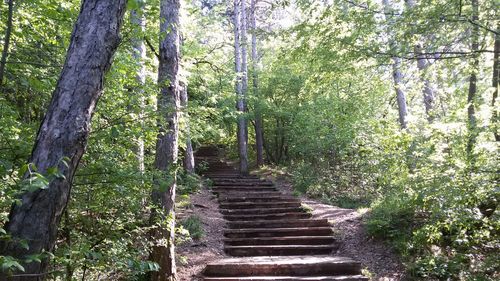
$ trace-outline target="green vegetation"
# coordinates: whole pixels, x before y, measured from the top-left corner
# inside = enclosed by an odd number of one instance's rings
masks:
[[[328,0],[257,1],[256,9],[246,9],[256,14],[256,29],[248,25],[248,40],[239,46],[248,48],[248,72],[235,70],[233,1],[216,0],[181,0],[181,35],[179,84],[186,85],[189,103],[181,108],[160,108],[158,79],[160,31],[160,0],[142,1],[130,0],[120,33],[122,38],[109,71],[105,74],[103,94],[96,103],[89,128],[76,127],[69,133],[88,132],[81,140],[86,148],[83,157],[77,161],[70,154],[57,159],[57,164],[41,169],[32,163],[33,146],[61,74],[81,5],[80,1],[33,0],[27,1],[7,0],[0,4],[0,48],[5,51],[0,90],[0,274],[23,273],[28,266],[50,260],[48,280],[143,280],[148,273],[159,271],[159,265],[150,259],[153,246],[164,241],[150,235],[158,227],[149,220],[158,204],[153,203],[152,191],[167,192],[176,183],[179,207],[189,207],[189,195],[201,190],[202,178],[182,168],[188,140],[197,148],[207,143],[225,146],[229,158],[238,159],[237,120],[248,120],[248,155],[250,167],[257,163],[257,137],[254,130],[262,122],[264,161],[291,176],[296,195],[302,193],[341,207],[370,209],[366,224],[369,234],[390,244],[403,256],[410,276],[418,280],[497,280],[500,276],[500,221],[498,93],[499,8],[497,0],[406,0]],[[59,217],[54,245],[39,253],[19,256],[2,248],[3,243],[14,242],[25,248],[32,242],[14,237],[7,227],[12,206],[23,205],[22,195],[48,191],[67,177],[70,161],[76,161],[69,194],[60,205],[62,214],[46,207]],[[155,158],[160,155],[156,142],[166,133],[158,127],[174,124],[163,117],[173,111],[181,113],[178,120],[179,161],[159,170]],[[204,239],[201,219],[195,214],[179,222],[177,236]],[[131,10],[141,10],[146,28],[142,31],[131,18]],[[144,57],[137,58],[137,41],[144,43]],[[248,89],[236,95],[243,78],[248,79]],[[208,163],[200,162],[195,169],[198,174],[206,170]],[[256,38],[256,57],[251,54],[253,34]],[[8,3],[13,3],[12,20],[9,24]],[[247,103],[238,111],[235,106],[238,99]],[[161,227],[169,227],[167,214]]]

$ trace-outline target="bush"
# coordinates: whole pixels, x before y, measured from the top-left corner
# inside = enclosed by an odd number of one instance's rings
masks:
[[[187,218],[181,222],[181,225],[188,231],[191,238],[195,240],[198,240],[202,238],[204,234],[203,225],[202,221],[198,216],[194,215],[192,215]]]

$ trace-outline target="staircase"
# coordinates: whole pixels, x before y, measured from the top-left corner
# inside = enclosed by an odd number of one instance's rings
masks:
[[[363,281],[369,279],[361,275],[361,264],[349,258],[329,256],[338,247],[327,219],[315,219],[302,207],[299,199],[280,192],[271,181],[261,179],[254,175],[241,176],[237,169],[221,160],[217,147],[202,147],[196,152],[197,163],[205,163],[207,168],[202,174],[213,181],[212,191],[218,198],[220,211],[227,222],[224,232],[224,250],[231,258],[223,259],[207,265],[203,273],[205,281],[223,280],[227,281],[260,280],[307,280],[311,281],[324,280]]]

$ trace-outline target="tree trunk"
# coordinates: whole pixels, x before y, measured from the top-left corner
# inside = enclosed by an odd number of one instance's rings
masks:
[[[11,35],[12,31],[13,21],[13,12],[14,0],[8,0],[7,5],[8,3],[8,15],[7,19],[5,35],[4,40],[4,44],[0,61],[0,85],[3,85],[3,82],[5,70],[9,49]]]
[[[145,103],[143,86],[145,85],[146,79],[146,69],[145,65],[146,55],[146,50],[143,35],[145,28],[145,20],[143,11],[144,7],[144,2],[140,0],[138,4],[138,8],[130,11],[130,20],[134,29],[132,43],[133,51],[133,55],[136,65],[136,78],[137,84],[134,88],[134,94],[137,94],[140,109],[138,117],[142,129],[144,126],[144,111]],[[137,157],[139,169],[142,175],[145,171],[144,160],[144,141],[141,135],[137,140]]]
[[[399,122],[402,129],[407,129],[407,118],[408,112],[407,108],[406,95],[403,90],[402,85],[403,87],[403,75],[401,71],[401,59],[395,56],[392,58],[393,62],[393,73],[394,86],[396,93],[398,108],[399,118]],[[392,50],[397,46],[395,39],[396,40],[392,34],[391,29],[392,19],[389,17],[393,10],[388,0],[383,0],[384,9],[385,13],[385,17],[388,25],[387,30],[388,35],[389,39],[389,44]]]
[[[238,147],[240,163],[240,173],[244,175],[248,173],[248,163],[247,146],[248,140],[247,121],[244,115],[246,111],[246,103],[245,99],[246,85],[246,73],[243,69],[243,57],[246,56],[246,50],[243,56],[243,49],[240,43],[240,32],[242,41],[246,38],[241,30],[243,26],[242,22],[245,22],[245,13],[242,6],[244,1],[240,0],[234,0],[234,22],[235,44],[235,70],[237,77],[236,81],[237,105],[237,110],[239,111],[237,136],[238,142]],[[241,15],[241,21],[239,20]],[[245,60],[245,65],[246,63],[246,57]],[[240,2],[242,5],[239,5]]]
[[[500,46],[500,37],[499,33],[495,34],[494,52],[493,75],[492,82],[492,86],[494,90],[491,103],[493,112],[492,115],[492,120],[491,122],[495,139],[498,143],[500,140],[500,135],[498,125],[499,117],[498,110],[498,106],[496,105],[496,101],[498,97],[499,86],[500,78],[500,66],[499,62]],[[497,27],[497,33],[500,32],[500,23]]]
[[[479,46],[479,27],[473,24],[471,32],[471,52],[473,53],[472,57],[471,72],[469,80],[469,86],[467,102],[468,102],[468,122],[469,136],[466,149],[469,159],[472,159],[472,156],[476,139],[478,134],[477,129],[477,123],[475,113],[477,86],[477,73],[479,70],[479,57],[477,53]],[[479,13],[478,0],[471,0],[472,10],[472,21],[477,22],[479,19]]]
[[[262,117],[260,107],[260,103],[258,89],[258,64],[257,43],[256,14],[256,0],[251,0],[251,14],[250,23],[252,32],[252,36],[251,40],[252,44],[252,53],[251,51],[252,59],[253,88],[253,93],[256,101],[255,106],[255,126],[256,151],[257,165],[258,167],[262,166],[264,162],[263,155],[263,138]]]
[[[180,98],[183,116],[186,121],[186,148],[184,152],[184,169],[189,173],[194,173],[195,165],[194,161],[194,157],[191,139],[190,132],[189,120],[188,107],[188,96],[187,85],[183,85],[180,90]]]
[[[415,52],[417,56],[417,66],[420,73],[420,77],[423,84],[423,99],[426,115],[429,122],[430,122],[434,119],[433,115],[433,111],[435,103],[435,90],[432,85],[431,81],[425,77],[425,72],[428,66],[428,63],[426,58],[422,56],[422,47],[419,45],[415,45]]]
[[[41,173],[46,173],[49,168],[56,167],[64,176],[51,181],[48,188],[25,193],[21,197],[21,204],[13,204],[5,229],[13,237],[14,242],[0,244],[0,255],[7,255],[20,258],[45,251],[52,251],[55,244],[57,230],[61,217],[69,199],[72,179],[86,147],[93,111],[102,92],[104,74],[110,68],[112,57],[120,41],[119,34],[126,5],[126,0],[84,0],[81,6],[81,10],[74,28],[63,69],[46,114],[39,129],[30,160]],[[49,260],[45,259],[41,263],[33,262],[24,265],[26,271],[22,274],[46,274]],[[28,243],[29,249],[23,247],[15,240],[24,240]],[[22,278],[19,280],[39,280],[39,276]],[[60,160],[68,156],[67,166]]]
[[[423,101],[427,118],[430,123],[433,119],[433,112],[435,101],[435,90],[430,80],[425,77],[425,72],[429,65],[427,59],[422,54],[422,47],[419,43],[414,46],[414,51],[417,57],[417,67],[420,73],[420,79],[423,84]],[[405,0],[406,4],[409,10],[413,9],[416,5],[415,0]]]
[[[163,240],[167,242],[153,246],[152,260],[159,264],[160,270],[151,274],[151,281],[176,280],[175,251],[174,247],[175,225],[175,211],[176,167],[178,155],[178,137],[179,133],[178,114],[180,104],[179,81],[180,41],[180,0],[161,0],[160,5],[160,35],[158,81],[161,90],[158,99],[158,113],[164,119],[159,122],[159,131],[156,148],[155,167],[164,173],[168,179],[157,181],[152,194],[152,200],[158,207],[152,214],[154,220],[160,219],[161,223],[160,229],[155,234],[156,242]]]

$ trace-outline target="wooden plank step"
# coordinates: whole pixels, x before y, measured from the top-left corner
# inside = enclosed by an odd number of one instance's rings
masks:
[[[284,255],[282,256],[299,255],[327,255],[331,253],[336,247],[336,245],[330,244],[324,245],[262,245],[240,246],[225,246],[224,249],[225,253],[232,256],[277,256]]]
[[[344,276],[315,276],[309,277],[287,276],[265,276],[253,277],[255,276],[247,277],[206,277],[202,280],[207,281],[268,281],[272,280],[279,281],[368,281],[369,279],[368,277],[361,275],[348,275]]]
[[[209,277],[226,277],[239,276],[243,277],[250,276],[328,276],[357,275],[361,273],[361,264],[349,258],[328,256],[263,256],[261,257],[255,257],[233,258],[224,259],[208,264],[204,271],[204,276]]]
[[[301,202],[301,201],[298,197],[288,196],[279,194],[277,195],[269,195],[265,197],[259,196],[250,196],[248,197],[244,196],[240,197],[234,196],[222,196],[220,195],[218,199],[220,204],[221,203],[226,203],[247,202],[256,202],[254,203],[261,202]]]
[[[259,198],[266,198],[270,196],[283,196],[283,195],[280,191],[276,190],[268,191],[249,191],[247,192],[243,190],[244,191],[234,191],[228,190],[230,191],[223,192],[219,192],[218,195],[219,198],[242,198],[246,197]]]
[[[224,236],[228,238],[235,238],[258,237],[272,237],[295,236],[325,236],[333,234],[331,227],[295,227],[293,228],[255,228],[233,229],[224,229]]]
[[[221,209],[220,212],[224,215],[253,215],[264,214],[283,213],[300,212],[304,212],[304,209],[301,207],[282,207],[284,208],[279,208],[249,209],[232,209],[234,210],[226,209]]]
[[[214,186],[211,188],[212,192],[218,193],[223,192],[243,191],[254,192],[259,192],[276,191],[278,190],[274,187],[264,186],[260,187],[256,186],[245,186],[241,187],[237,186]]]
[[[300,245],[314,245],[329,244],[333,244],[337,241],[333,236],[330,235],[326,236],[296,236],[274,237],[264,237],[242,238],[224,238],[223,241],[225,245],[239,246],[248,245],[289,245],[293,244]]]
[[[210,179],[214,180],[219,179],[260,179],[258,176],[254,175],[247,175],[245,176],[238,173],[206,173],[206,172],[203,174],[212,174],[210,177]]]
[[[229,182],[223,181],[214,181],[213,187],[214,186],[272,186],[275,184],[272,182],[267,182],[261,181],[257,182],[239,181],[233,181]]]
[[[284,219],[280,220],[265,220],[243,221],[232,221],[227,223],[228,228],[257,228],[278,227],[278,228],[285,227],[308,227],[317,226],[326,227],[330,226],[327,219]]]
[[[256,178],[242,178],[244,177],[236,178],[220,178],[214,177],[216,178],[211,178],[212,181],[217,182],[251,182],[255,183],[266,182],[273,182],[266,179]]]
[[[276,220],[288,218],[302,218],[302,219],[311,217],[312,215],[310,213],[300,212],[281,212],[283,213],[264,214],[260,214],[240,215],[225,215],[223,216],[225,220],[231,221],[254,220]]]
[[[220,209],[244,209],[265,208],[270,208],[274,207],[275,208],[296,207],[300,207],[302,203],[295,201],[290,201],[292,202],[285,201],[281,201],[283,202],[247,202],[225,203],[220,203],[219,206]]]

